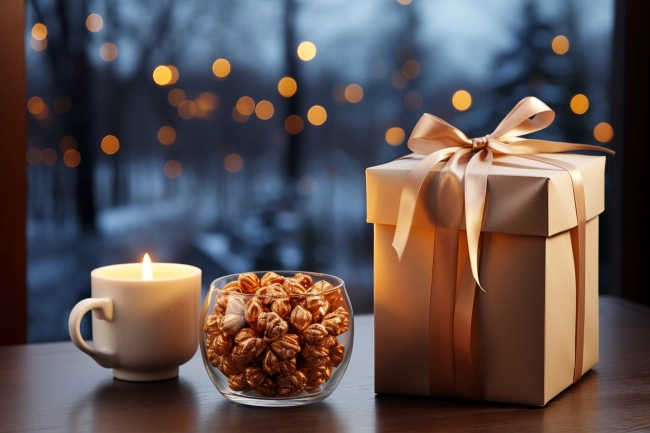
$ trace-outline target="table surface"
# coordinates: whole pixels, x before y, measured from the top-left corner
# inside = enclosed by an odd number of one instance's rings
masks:
[[[21,431],[29,432],[56,431],[74,432],[217,431],[235,432],[242,431],[307,431],[311,433],[339,431],[363,432],[368,431],[481,431],[498,429],[502,431],[650,431],[650,309],[617,298],[602,297],[600,301],[600,363],[578,383],[559,395],[544,408],[521,407],[513,405],[385,395],[375,395],[373,384],[373,316],[356,316],[355,321],[356,332],[354,349],[349,369],[335,392],[324,402],[302,407],[279,409],[257,408],[238,405],[222,398],[207,377],[198,351],[192,360],[181,367],[179,378],[156,383],[131,383],[112,379],[111,371],[100,367],[68,342],[4,347],[0,349],[0,432]]]

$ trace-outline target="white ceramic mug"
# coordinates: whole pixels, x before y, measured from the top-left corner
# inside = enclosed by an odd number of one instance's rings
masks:
[[[201,283],[201,270],[190,265],[162,263],[152,263],[153,280],[142,280],[142,264],[136,263],[102,267],[91,271],[92,298],[81,300],[71,312],[69,320],[69,332],[73,343],[103,367],[112,368],[115,378],[131,381],[151,381],[169,379],[177,376],[180,365],[190,360],[197,349],[199,331],[198,327]],[[94,310],[92,321],[94,348],[85,342],[80,333],[80,323],[84,313]]]

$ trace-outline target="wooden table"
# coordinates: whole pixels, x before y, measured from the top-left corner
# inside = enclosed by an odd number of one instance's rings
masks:
[[[226,432],[251,431],[306,431],[310,433],[340,431],[360,432],[371,431],[482,431],[486,430],[555,432],[560,431],[650,431],[650,309],[617,298],[602,297],[600,311],[601,363],[577,384],[557,397],[543,409],[501,404],[440,400],[427,398],[375,395],[373,388],[373,316],[356,316],[356,335],[354,351],[348,371],[335,393],[322,403],[297,408],[279,409],[256,408],[237,405],[222,398],[206,375],[199,353],[180,369],[180,378],[162,382],[140,384],[113,380],[110,370],[102,369],[68,342],[0,348],[0,432],[21,431],[105,432],[222,431]]]

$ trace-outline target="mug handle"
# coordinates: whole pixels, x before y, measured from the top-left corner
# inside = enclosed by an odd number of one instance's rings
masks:
[[[88,345],[81,335],[80,328],[81,319],[88,311],[93,310],[97,319],[101,320],[112,321],[114,317],[114,307],[112,299],[106,298],[88,298],[77,303],[70,314],[68,327],[70,336],[73,343],[77,348],[91,357],[101,366],[106,368],[110,368],[114,366],[114,353],[110,352],[101,351]]]

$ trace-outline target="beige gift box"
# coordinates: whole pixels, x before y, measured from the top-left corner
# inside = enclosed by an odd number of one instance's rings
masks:
[[[572,384],[576,357],[576,278],[572,245],[572,234],[577,222],[571,178],[566,171],[533,160],[504,156],[493,162],[488,179],[488,203],[484,220],[480,253],[480,280],[486,292],[476,291],[471,327],[471,357],[482,400],[515,403],[542,406]],[[435,196],[443,163],[439,163],[427,176],[419,195],[409,239],[401,262],[392,246],[401,192],[407,175],[422,157],[413,156],[367,169],[367,222],[374,224],[375,392],[446,397],[459,397],[454,391],[434,389],[430,384],[439,380],[454,382],[454,378],[435,377],[442,374],[434,367],[454,354],[432,351],[432,333],[446,331],[435,328],[436,318],[430,316],[436,285],[432,280],[436,205]],[[604,209],[604,175],[605,157],[574,154],[552,154],[552,158],[572,164],[579,169],[584,181],[587,220],[586,247],[586,276],[583,374],[598,363],[598,216]]]

